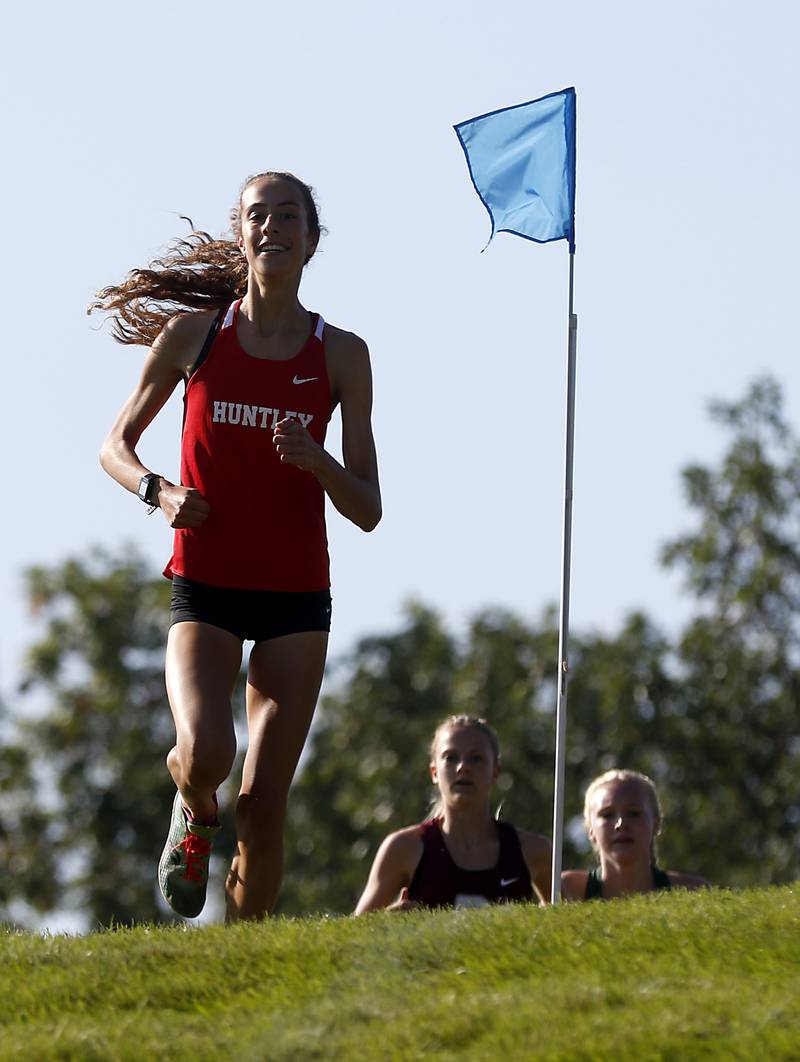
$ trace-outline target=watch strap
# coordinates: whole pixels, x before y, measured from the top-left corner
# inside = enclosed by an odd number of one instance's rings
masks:
[[[152,513],[158,506],[152,497],[154,485],[156,485],[161,475],[154,473],[148,473],[141,478],[138,491],[138,496],[142,502],[148,506],[148,514]]]

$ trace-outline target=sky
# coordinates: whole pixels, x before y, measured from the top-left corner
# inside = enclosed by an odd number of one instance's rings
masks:
[[[31,564],[52,565],[99,544],[116,551],[131,542],[160,570],[170,551],[170,529],[99,469],[98,448],[141,369],[143,350],[116,345],[100,318],[84,314],[93,292],[147,262],[185,229],[181,214],[218,236],[246,176],[265,169],[288,169],[315,186],[328,233],[300,288],[304,305],[365,338],[371,349],[384,519],[368,536],[329,510],[334,606],[331,659],[347,654],[361,635],[396,630],[412,597],[439,609],[455,631],[485,605],[504,606],[531,620],[558,598],[560,583],[568,256],[565,242],[541,246],[501,233],[483,254],[490,221],[471,185],[454,123],[573,85],[577,93],[576,310],[579,316],[571,614],[574,629],[614,631],[630,609],[642,607],[669,631],[688,614],[679,578],[657,564],[660,545],[692,524],[679,479],[684,464],[713,461],[725,441],[706,414],[709,398],[736,398],[765,370],[781,381],[792,420],[800,408],[800,371],[791,313],[798,231],[798,8],[787,2],[569,3],[439,1],[393,5],[359,2],[225,3],[141,0],[134,6],[89,2],[72,5],[17,4],[6,17],[3,70],[5,165],[2,170],[6,352],[2,428],[4,470],[0,692],[12,701],[23,651],[39,631],[24,605],[21,572]],[[143,437],[139,453],[148,466],[177,479],[181,401],[176,395]],[[337,453],[336,422],[328,438]]]

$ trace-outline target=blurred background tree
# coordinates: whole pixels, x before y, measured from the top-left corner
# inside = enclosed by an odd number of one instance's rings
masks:
[[[26,572],[26,589],[30,608],[44,628],[43,636],[28,651],[22,688],[29,711],[18,719],[18,734],[35,766],[38,785],[30,791],[31,800],[50,810],[48,832],[53,862],[54,906],[81,911],[90,925],[155,918],[158,912],[152,869],[158,854],[155,825],[161,833],[164,807],[168,806],[171,786],[163,766],[171,735],[163,678],[165,619],[169,590],[166,580],[153,578],[144,561],[130,548],[116,555],[97,549],[84,559],[70,559],[51,569],[36,567]]]
[[[682,571],[698,610],[676,642],[679,707],[669,751],[679,773],[668,797],[677,828],[672,842],[676,858],[689,867],[690,843],[706,845],[704,872],[713,879],[740,885],[792,880],[800,877],[800,605],[800,442],[784,417],[781,390],[773,378],[756,379],[740,402],[711,404],[711,415],[731,436],[730,444],[717,467],[691,466],[683,471],[684,488],[696,521],[693,530],[664,547],[663,562]]]
[[[663,562],[682,572],[696,608],[685,628],[673,640],[641,611],[628,616],[616,634],[572,632],[568,716],[566,865],[587,865],[591,857],[582,827],[582,794],[592,777],[614,765],[650,773],[660,788],[666,813],[661,862],[731,886],[800,878],[800,627],[800,444],[785,420],[778,384],[758,379],[739,403],[713,403],[711,413],[729,435],[728,448],[715,466],[690,466],[682,474],[694,525],[664,549]],[[154,877],[173,791],[163,760],[175,736],[164,689],[163,662],[170,585],[127,547],[117,555],[101,551],[26,573],[27,596],[44,632],[29,651],[20,702],[0,715],[0,918],[33,918],[53,909],[81,911],[87,927],[169,917],[158,896]],[[557,633],[553,609],[531,623],[500,608],[485,608],[457,638],[432,608],[415,602],[407,607],[397,630],[362,639],[347,658],[333,662],[308,747],[293,789],[287,828],[287,871],[280,912],[352,911],[378,845],[387,832],[423,819],[429,806],[428,748],[436,725],[449,713],[485,715],[499,733],[504,765],[496,792],[502,818],[550,835]],[[226,813],[214,893],[232,845],[230,790],[222,796]]]
[[[58,904],[59,897],[56,881],[56,860],[51,840],[54,825],[51,816],[37,797],[31,750],[21,742],[6,707],[0,704],[0,920],[13,923],[16,914],[22,921],[26,911],[44,914]]]
[[[167,580],[152,576],[150,565],[130,546],[115,554],[97,548],[81,559],[72,558],[52,568],[34,567],[24,574],[30,608],[44,632],[27,653],[20,705],[1,761],[14,767],[3,779],[0,809],[0,835],[15,839],[14,873],[8,877],[4,892],[5,907],[22,900],[40,912],[53,909],[77,911],[88,927],[168,917],[155,885],[154,868],[162,847],[166,816],[174,790],[163,760],[175,737],[166,697],[163,669],[170,589]]]

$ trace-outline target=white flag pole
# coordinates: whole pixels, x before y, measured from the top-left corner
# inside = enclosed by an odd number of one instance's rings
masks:
[[[554,790],[552,876],[551,883],[551,903],[556,904],[560,901],[564,816],[564,796],[568,670],[569,601],[570,592],[573,475],[577,316],[573,311],[574,265],[574,249],[569,254],[569,302],[565,454],[565,479],[562,554],[562,570],[559,633]]]

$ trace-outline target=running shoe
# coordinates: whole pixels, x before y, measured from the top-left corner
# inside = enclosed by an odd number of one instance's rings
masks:
[[[198,824],[188,820],[179,790],[175,796],[169,833],[159,862],[158,875],[160,889],[166,901],[175,912],[183,917],[192,918],[200,914],[205,903],[210,856],[214,837],[220,827]]]

